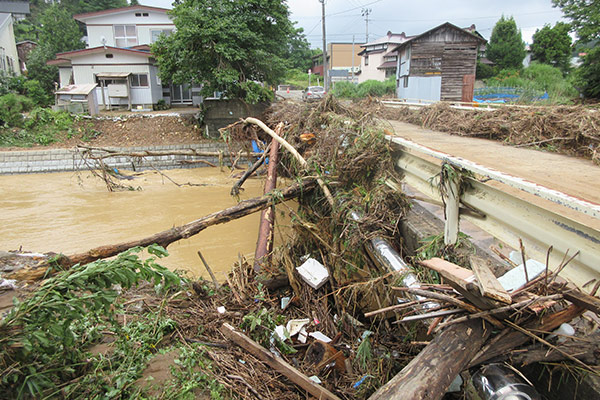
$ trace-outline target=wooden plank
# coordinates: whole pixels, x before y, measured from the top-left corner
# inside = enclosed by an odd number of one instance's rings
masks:
[[[512,300],[511,297],[496,278],[487,264],[485,260],[480,257],[475,256],[471,256],[470,261],[471,267],[477,279],[476,283],[483,295],[492,299],[500,301],[507,304],[511,304]]]
[[[270,366],[276,371],[280,373],[318,399],[323,399],[340,400],[338,397],[323,387],[310,380],[306,375],[297,370],[287,362],[277,357],[271,353],[254,341],[238,331],[228,323],[224,323],[220,329],[224,336],[231,340],[244,349]]]
[[[574,304],[582,308],[592,311],[600,316],[600,300],[596,297],[586,294],[577,290],[571,290],[563,294],[564,298]]]
[[[474,282],[474,275],[472,271],[449,262],[440,258],[433,258],[429,260],[419,261],[420,264],[437,272],[457,291],[461,294],[470,302],[480,309],[485,310],[497,307],[497,303],[490,299],[487,299],[482,296]]]

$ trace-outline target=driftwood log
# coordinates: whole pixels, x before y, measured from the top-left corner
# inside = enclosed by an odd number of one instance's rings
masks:
[[[240,202],[235,206],[208,215],[192,222],[163,231],[142,239],[111,245],[101,246],[83,253],[62,257],[59,262],[64,269],[68,268],[76,264],[86,264],[96,260],[114,256],[133,247],[144,247],[154,244],[166,247],[173,242],[193,236],[210,226],[227,222],[261,210],[274,204],[300,196],[304,192],[311,190],[316,186],[316,181],[312,179],[307,179],[283,189],[278,195],[268,194]],[[48,275],[50,266],[46,263],[37,268],[26,268],[10,274],[7,278],[21,280],[39,280]]]
[[[247,179],[263,164],[272,145],[270,143],[269,145],[262,154],[262,156],[248,169],[232,187],[230,194],[233,196],[239,195],[240,188]]]
[[[393,378],[386,384],[377,390],[368,400],[374,400],[391,399],[404,400],[423,399],[436,400],[441,399],[449,386],[459,373],[464,370],[475,355],[481,348],[491,332],[484,325],[484,321],[470,321],[465,323],[454,325],[441,332],[406,366]]]
[[[273,238],[275,219],[275,208],[272,206],[262,210],[261,215],[253,268],[255,272],[259,273],[266,261],[268,263],[269,255],[273,250]],[[266,180],[264,188],[264,194],[270,192],[276,188],[277,178],[277,167],[279,148],[279,143],[273,139],[271,145],[269,163]],[[280,135],[284,125],[280,123],[276,128],[276,132]]]

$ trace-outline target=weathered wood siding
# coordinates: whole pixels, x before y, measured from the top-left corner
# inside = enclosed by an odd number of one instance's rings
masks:
[[[462,101],[463,75],[475,74],[478,47],[480,43],[472,36],[459,30],[448,27],[443,27],[413,41],[411,47],[410,76],[427,76],[442,75],[441,96],[441,101]]]

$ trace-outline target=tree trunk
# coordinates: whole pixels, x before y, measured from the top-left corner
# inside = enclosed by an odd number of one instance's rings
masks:
[[[425,399],[434,400],[441,399],[449,386],[459,373],[464,370],[475,354],[480,350],[490,333],[490,329],[484,329],[483,321],[471,321],[454,325],[441,332],[398,374],[373,394],[369,400],[391,399],[402,400]]]
[[[254,262],[254,271],[259,273],[264,263],[269,260],[269,255],[272,251],[273,247],[273,234],[275,219],[275,207],[271,206],[262,210]],[[275,189],[277,180],[277,168],[279,145],[278,141],[272,140],[269,158],[269,163],[266,182],[265,181],[264,192],[265,194]],[[279,125],[276,129],[276,133],[281,134],[280,130],[283,125]]]
[[[154,244],[166,247],[173,242],[193,236],[210,226],[227,222],[247,215],[263,209],[277,203],[299,196],[303,193],[314,188],[316,184],[314,179],[307,179],[302,182],[291,185],[282,191],[277,196],[269,194],[243,201],[235,206],[213,213],[184,225],[172,228],[142,239],[111,245],[101,246],[82,253],[61,258],[60,264],[64,269],[76,264],[86,264],[96,260],[114,256],[131,248],[139,246],[144,247]],[[42,279],[49,273],[47,262],[36,269],[22,269],[11,274],[6,278],[21,280],[35,280]]]

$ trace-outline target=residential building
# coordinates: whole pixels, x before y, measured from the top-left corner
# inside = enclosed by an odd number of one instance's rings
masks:
[[[361,45],[362,51],[358,54],[361,56],[360,73],[358,76],[359,83],[369,80],[385,81],[387,78],[396,76],[397,61],[397,54],[395,48],[409,39],[403,31],[401,34],[395,34],[388,30],[387,35],[372,42]]]
[[[13,19],[10,13],[0,13],[0,70],[2,73],[9,74],[20,75],[19,63],[13,27]]]
[[[14,20],[17,21],[24,19],[28,15],[30,14],[30,10],[29,1],[11,0],[0,0],[0,13],[6,13],[11,14]]]
[[[487,43],[481,36],[447,22],[420,35],[413,37],[393,49],[398,53],[397,68],[397,94],[398,98],[409,100],[452,101],[472,102],[477,58],[480,46]]]
[[[168,35],[176,29],[166,9],[137,5],[83,14],[73,16],[77,20],[86,24],[88,48],[59,54],[49,63],[59,66],[60,86],[97,84],[95,91],[98,104],[105,108],[122,107],[148,109],[161,100],[171,104],[201,104],[200,88],[190,85],[173,85],[161,82],[156,61],[151,53],[149,45],[154,42],[162,35]]]
[[[353,74],[356,76],[360,70],[360,58],[359,54],[361,49],[362,42],[356,43],[350,43],[332,42],[327,45],[327,56],[329,76],[332,82],[341,81],[351,81]],[[319,75],[323,76],[322,55],[313,56],[313,63],[312,72]]]

